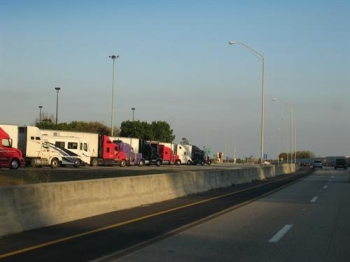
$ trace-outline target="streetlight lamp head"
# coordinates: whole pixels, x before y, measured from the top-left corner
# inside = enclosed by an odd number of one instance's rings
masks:
[[[55,90],[59,91],[61,88],[59,87],[55,87]]]
[[[236,41],[229,41],[229,44],[232,45],[236,44]]]

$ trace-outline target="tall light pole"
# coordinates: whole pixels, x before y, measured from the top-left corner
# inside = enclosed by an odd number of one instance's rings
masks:
[[[113,131],[114,127],[114,67],[115,61],[118,57],[119,59],[119,55],[115,56],[117,55],[112,55],[108,57],[113,60],[112,77],[112,101],[111,118],[111,136],[113,136],[114,130]]]
[[[275,98],[273,98],[272,101],[278,101],[280,102],[288,108],[289,108],[290,114],[290,151],[291,149],[290,156],[290,163],[292,163],[294,158],[295,163],[296,162],[296,158],[295,145],[293,141],[294,141],[294,135],[295,137],[294,130],[294,126],[293,122],[294,122],[293,110],[293,106],[288,104],[282,100]],[[293,158],[293,151],[295,155]]]
[[[230,41],[229,44],[232,45],[236,44],[240,44],[243,46],[255,55],[260,59],[261,59],[262,65],[262,69],[261,88],[261,132],[260,143],[261,163],[265,162],[264,161],[264,121],[265,114],[264,111],[265,111],[264,107],[264,103],[265,75],[265,59],[264,55],[242,42]]]
[[[42,110],[43,106],[39,106],[39,120],[40,124],[42,120]]]
[[[56,93],[57,91],[56,102],[56,126],[57,128],[58,120],[58,98],[59,90],[62,88],[58,87],[55,87]]]
[[[131,108],[132,112],[132,120],[134,123],[134,114],[135,108]]]

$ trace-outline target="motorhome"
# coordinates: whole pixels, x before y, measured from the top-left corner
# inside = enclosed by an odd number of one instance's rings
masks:
[[[76,165],[90,165],[91,159],[88,142],[84,139],[75,137],[57,136],[49,136],[45,134],[43,134],[43,138],[46,139],[52,144],[56,147],[60,148],[66,155],[76,159]]]
[[[119,145],[115,144],[108,136],[95,133],[72,131],[50,130],[41,130],[44,137],[48,137],[49,140],[54,142],[55,145],[58,146],[71,155],[75,154],[84,164],[94,166],[109,166],[118,165],[122,167],[129,163],[129,156],[122,151]]]
[[[51,168],[55,168],[59,166],[62,161],[62,157],[61,153],[51,146],[48,140],[43,139],[40,130],[36,127],[30,126],[18,127],[18,147],[22,152],[27,165],[43,167],[41,166],[50,166]]]

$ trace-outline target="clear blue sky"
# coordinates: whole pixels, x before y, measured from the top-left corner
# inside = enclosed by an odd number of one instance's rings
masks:
[[[241,1],[200,0],[172,1],[104,1],[50,0],[44,1],[22,0],[0,0],[0,123],[26,125],[33,124],[39,113],[39,105],[43,106],[43,112],[55,115],[56,105],[56,86],[62,87],[59,96],[59,122],[84,121],[99,121],[110,127],[111,120],[112,62],[108,55],[121,55],[115,62],[115,125],[132,118],[131,108],[135,107],[135,119],[150,122],[160,120],[168,121],[175,133],[177,143],[185,136],[191,143],[201,147],[207,145],[213,152],[222,151],[230,156],[260,156],[261,82],[262,63],[260,59],[242,45],[229,45],[228,41],[233,40],[245,43],[265,56],[265,123],[264,152],[270,157],[275,157],[278,151],[286,151],[289,142],[289,108],[278,101],[273,102],[271,98],[277,98],[294,107],[297,150],[310,150],[318,156],[341,155],[350,155],[350,4],[347,0]]]

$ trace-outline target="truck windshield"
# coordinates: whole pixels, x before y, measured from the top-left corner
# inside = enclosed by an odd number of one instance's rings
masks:
[[[11,139],[7,139],[3,138],[1,142],[2,146],[7,147],[11,147],[12,143]]]

